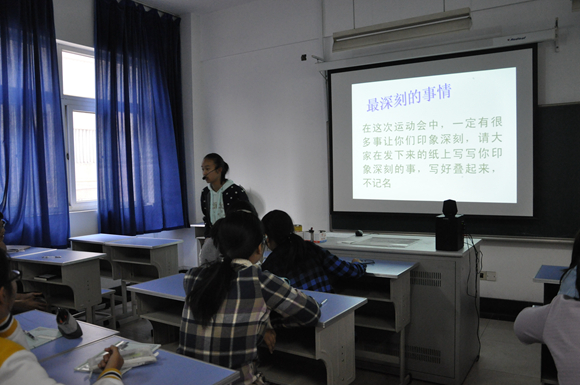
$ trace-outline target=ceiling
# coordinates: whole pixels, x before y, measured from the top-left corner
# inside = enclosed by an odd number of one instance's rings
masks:
[[[255,0],[135,0],[137,2],[164,12],[179,16],[190,13],[201,14],[205,14],[244,4],[251,2]]]

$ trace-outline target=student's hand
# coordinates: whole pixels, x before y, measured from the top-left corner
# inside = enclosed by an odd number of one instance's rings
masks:
[[[272,329],[266,329],[264,336],[264,341],[268,348],[271,354],[273,353],[275,347],[276,339],[276,332]]]
[[[353,263],[361,262],[362,261],[358,258],[353,258],[352,260],[352,264]]]
[[[16,313],[23,312],[31,310],[38,310],[47,311],[48,307],[46,303],[42,297],[43,293],[17,293],[13,308]]]
[[[112,344],[109,348],[105,348],[105,350],[108,354],[104,355],[102,360],[98,365],[100,369],[105,370],[113,368],[119,370],[123,367],[124,360],[119,351],[117,347]]]

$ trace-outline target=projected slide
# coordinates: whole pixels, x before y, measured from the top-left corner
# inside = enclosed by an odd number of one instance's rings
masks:
[[[352,84],[352,145],[353,171],[352,175],[353,199],[425,201],[442,201],[449,198],[450,191],[456,201],[517,203],[517,130],[516,67],[509,68]],[[479,188],[471,188],[476,181]]]
[[[443,200],[456,200],[461,214],[511,216],[533,216],[533,124],[535,84],[534,49],[529,47],[455,54],[341,69],[329,73],[332,164],[332,208],[335,213],[391,213],[440,214]]]

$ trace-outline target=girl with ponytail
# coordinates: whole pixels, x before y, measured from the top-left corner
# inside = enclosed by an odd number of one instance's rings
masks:
[[[185,276],[184,287],[187,294],[182,316],[178,353],[241,371],[243,384],[262,384],[264,380],[256,368],[256,363],[258,354],[257,347],[264,339],[264,335],[267,325],[278,326],[290,325],[315,326],[320,318],[320,310],[316,301],[272,274],[262,270],[254,264],[262,260],[264,248],[264,235],[261,222],[257,217],[249,213],[241,211],[230,214],[216,223],[213,233],[221,256],[220,260],[190,270]],[[265,341],[272,352],[275,341],[275,333],[274,340],[269,339]],[[270,320],[271,312],[277,313],[277,318]]]

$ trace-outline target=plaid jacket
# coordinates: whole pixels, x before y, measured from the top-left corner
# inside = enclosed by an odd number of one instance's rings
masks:
[[[269,320],[271,311],[278,313],[282,318],[276,321],[284,323],[286,318],[289,324],[299,323],[304,326],[315,326],[320,318],[320,310],[315,300],[290,286],[274,275],[263,271],[258,267],[253,265],[248,267],[233,263],[233,266],[238,270],[238,274],[231,287],[226,299],[208,326],[204,328],[195,320],[187,302],[184,306],[180,331],[179,353],[225,367],[241,370],[244,384],[252,384],[257,378],[254,362],[258,354],[257,346],[262,342],[264,332]],[[185,292],[189,293],[198,281],[202,268],[190,270],[186,275],[184,281]]]
[[[291,286],[304,290],[318,291],[323,292],[334,292],[330,278],[357,278],[365,274],[366,270],[366,265],[348,262],[337,257],[328,251],[311,242],[307,242],[307,249],[309,258],[307,262],[281,275],[288,279]],[[263,270],[267,270],[277,264],[278,260],[281,256],[274,249],[262,265]]]

